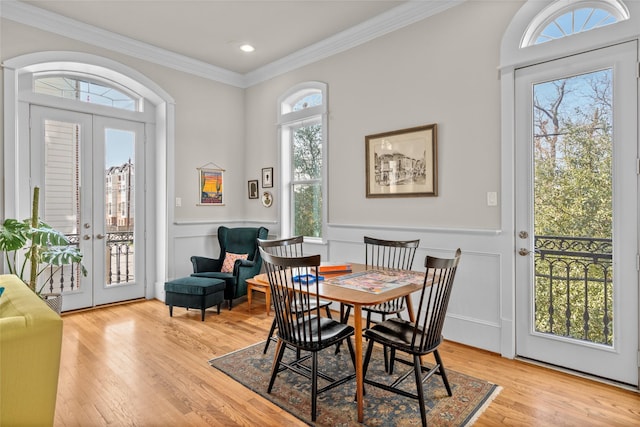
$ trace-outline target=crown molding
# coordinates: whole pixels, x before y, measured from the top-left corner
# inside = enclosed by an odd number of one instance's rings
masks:
[[[451,0],[435,1],[411,0],[360,24],[325,39],[248,73],[244,75],[246,87],[248,87],[301,67],[350,49],[444,11],[465,2],[467,0]]]
[[[269,79],[344,51],[434,15],[462,3],[467,0],[451,0],[435,1],[411,0],[371,19],[257,69],[244,75],[185,56],[68,18],[16,0],[1,0],[0,5],[0,17],[42,30],[130,56],[180,71],[240,88],[246,88]]]

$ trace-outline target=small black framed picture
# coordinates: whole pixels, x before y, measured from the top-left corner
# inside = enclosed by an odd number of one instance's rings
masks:
[[[258,199],[258,181],[257,179],[255,180],[249,180],[248,183],[248,198],[251,199]]]
[[[273,167],[268,167],[270,168],[263,168],[262,171],[262,187],[265,188],[269,188],[273,187]]]

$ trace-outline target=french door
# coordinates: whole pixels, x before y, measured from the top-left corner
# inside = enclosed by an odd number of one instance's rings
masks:
[[[638,48],[636,42],[630,42],[517,70],[516,75],[516,302],[516,352],[520,356],[628,384],[638,385],[638,163]]]
[[[143,175],[144,123],[31,105],[31,183],[41,187],[40,210],[42,219],[50,225],[68,235],[79,247],[83,254],[83,264],[89,273],[85,277],[78,266],[67,266],[46,278],[45,291],[62,293],[63,311],[144,297],[144,269],[140,268],[144,252],[143,223],[135,220],[144,218],[143,187],[134,178]]]

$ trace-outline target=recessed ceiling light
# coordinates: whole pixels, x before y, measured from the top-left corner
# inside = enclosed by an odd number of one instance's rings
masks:
[[[240,49],[244,52],[253,52],[255,49],[252,45],[248,44],[244,44],[240,46]]]

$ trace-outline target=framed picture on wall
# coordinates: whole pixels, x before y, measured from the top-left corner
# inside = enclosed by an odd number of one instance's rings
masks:
[[[262,171],[262,187],[265,188],[269,188],[273,187],[273,167],[268,167],[270,168],[263,168]]]
[[[199,168],[199,184],[200,196],[198,205],[219,206],[223,206],[223,193],[224,189],[223,184],[223,169],[211,169]]]
[[[257,180],[252,180],[248,181],[248,198],[251,199],[258,199],[258,180],[256,179]]]
[[[423,126],[365,136],[366,189],[366,198],[403,197],[414,197],[437,196],[437,124],[431,124]]]

